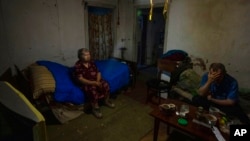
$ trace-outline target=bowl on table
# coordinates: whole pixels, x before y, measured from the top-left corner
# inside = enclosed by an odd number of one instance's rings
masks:
[[[160,109],[165,113],[168,115],[170,115],[174,113],[175,113],[176,109],[176,108],[175,104],[170,103],[168,104],[164,103],[166,104],[163,104],[159,105]]]
[[[207,121],[208,124],[212,126],[215,126],[217,122],[217,117],[211,114],[206,114],[205,117]]]

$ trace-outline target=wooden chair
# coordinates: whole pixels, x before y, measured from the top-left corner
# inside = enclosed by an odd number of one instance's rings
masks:
[[[169,93],[170,89],[171,91],[172,83],[171,85],[170,81],[163,80],[161,76],[162,76],[163,73],[168,73],[169,75],[170,76],[172,72],[176,69],[176,65],[179,63],[177,61],[173,61],[165,59],[158,59],[157,63],[157,67],[158,71],[156,77],[156,78],[151,79],[147,81],[146,86],[147,84],[147,96],[146,103],[148,103],[152,98],[155,94],[158,98],[158,104],[162,103],[161,102],[161,94],[164,93]]]

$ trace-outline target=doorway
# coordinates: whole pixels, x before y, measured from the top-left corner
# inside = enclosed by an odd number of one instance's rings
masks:
[[[138,69],[140,69],[147,68],[151,66],[155,66],[158,58],[160,58],[163,53],[164,38],[165,26],[165,21],[164,17],[162,13],[163,11],[163,7],[155,7],[153,10],[153,14],[152,19],[150,22],[148,18],[149,16],[149,8],[139,8],[137,9],[136,28],[136,37],[137,53],[137,57]]]

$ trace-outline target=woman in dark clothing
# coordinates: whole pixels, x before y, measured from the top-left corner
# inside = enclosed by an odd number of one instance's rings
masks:
[[[102,80],[101,74],[98,69],[94,62],[91,59],[90,53],[88,49],[83,48],[78,50],[78,56],[79,60],[75,63],[75,76],[79,83],[80,83],[81,87],[86,94],[87,97],[91,104],[93,114],[98,118],[102,118],[102,114],[98,103],[100,99],[104,99],[104,104],[111,108],[114,108],[115,106],[109,99],[110,92],[110,88],[108,83],[103,79]]]

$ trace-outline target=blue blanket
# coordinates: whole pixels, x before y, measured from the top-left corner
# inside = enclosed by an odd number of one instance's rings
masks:
[[[95,63],[97,66],[97,67],[101,73],[102,76],[104,80],[105,80],[109,83],[110,89],[111,94],[115,93],[117,91],[128,84],[130,80],[130,74],[128,65],[125,64],[118,61],[118,60],[113,59],[109,59],[107,60],[101,60],[95,61]]]
[[[72,68],[62,65],[58,63],[44,60],[39,60],[41,61],[37,61],[37,64],[45,66],[51,71],[56,82],[56,86],[54,95],[54,99],[59,102],[69,102],[75,104],[81,104],[85,103],[85,95],[78,85],[74,83],[72,76]],[[110,86],[110,90],[111,94],[115,93],[117,91],[128,84],[129,82],[129,69],[127,65],[120,62],[114,59],[109,59],[107,60],[101,60],[95,61],[96,64],[104,79],[108,82]]]

